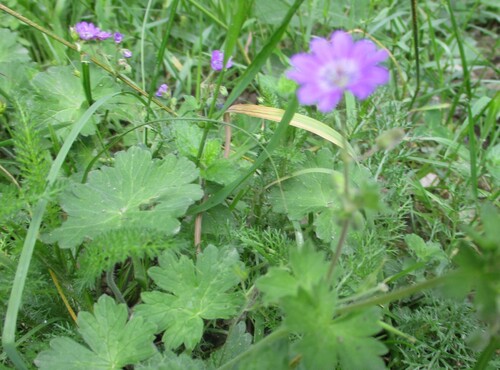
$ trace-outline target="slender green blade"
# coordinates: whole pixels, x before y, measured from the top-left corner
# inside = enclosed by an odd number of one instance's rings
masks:
[[[270,56],[280,41],[288,26],[293,16],[304,1],[305,0],[296,0],[287,13],[281,24],[271,37],[270,37],[268,42],[239,79],[236,85],[229,95],[223,107],[215,118],[219,118],[226,111],[228,107],[232,105],[254,79],[257,74]]]

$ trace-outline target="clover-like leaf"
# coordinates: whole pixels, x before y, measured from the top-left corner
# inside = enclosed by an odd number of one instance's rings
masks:
[[[165,331],[163,340],[167,348],[174,349],[183,343],[187,349],[193,349],[201,339],[203,332],[203,319],[226,319],[237,313],[243,298],[240,293],[234,291],[234,287],[241,281],[237,273],[242,268],[236,250],[226,248],[219,250],[214,246],[208,246],[203,253],[198,255],[196,265],[186,256],[177,257],[173,252],[168,251],[159,258],[159,266],[150,268],[149,274],[159,287],[166,292],[146,292],[142,294],[142,298],[145,303],[136,307],[136,313],[157,324],[157,332]]]
[[[160,160],[153,160],[150,151],[133,147],[125,152],[121,152],[116,155],[115,167],[104,167],[89,174],[88,182],[84,184],[74,183],[61,199],[62,206],[69,218],[47,238],[51,241],[57,241],[62,248],[76,247],[87,238],[93,238],[104,232],[126,228],[139,228],[148,229],[163,235],[172,235],[178,232],[180,224],[177,218],[183,216],[190,205],[202,197],[202,190],[198,184],[190,184],[199,174],[193,163],[183,158],[179,159],[172,155]]]
[[[41,352],[35,360],[35,364],[41,369],[54,370],[66,370],[71,369],[78,370],[97,369],[95,370],[120,369],[127,365],[132,365],[145,360],[154,355],[157,351],[153,343],[154,339],[154,325],[139,317],[134,317],[127,321],[128,314],[126,306],[122,304],[117,305],[111,297],[105,295],[100,297],[98,301],[94,306],[94,313],[80,312],[77,319],[78,330],[88,346],[82,345],[67,337],[60,337],[51,341],[51,349]]]

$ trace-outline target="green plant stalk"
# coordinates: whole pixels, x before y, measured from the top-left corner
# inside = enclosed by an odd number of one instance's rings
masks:
[[[340,258],[350,224],[351,217],[352,213],[348,210],[347,211],[344,219],[340,236],[333,256],[330,263],[327,275],[327,282],[332,281],[331,280],[335,266]],[[344,196],[346,200],[345,205],[350,203],[349,196],[349,169],[350,157],[348,151],[345,149],[348,147],[347,136],[348,135],[347,124],[344,120],[342,124],[343,133],[342,138],[344,143],[341,154],[344,166]],[[347,111],[347,119],[352,118],[355,107],[355,102],[352,95],[348,94],[346,97]]]
[[[128,308],[128,305],[123,295],[116,284],[114,278],[114,268],[110,268],[106,273],[106,281],[108,286],[111,290],[113,293],[115,297],[120,303],[125,304]]]
[[[207,138],[208,138],[208,134],[212,125],[210,123],[206,122],[205,123],[205,124],[202,136],[198,150],[195,163],[198,168],[200,165],[204,150]]]
[[[147,290],[148,288],[148,280],[147,276],[146,269],[144,266],[142,258],[136,257],[138,256],[133,256],[132,258],[131,256],[133,266],[134,276],[135,278],[139,283],[142,289]]]
[[[19,260],[7,308],[2,336],[2,344],[6,353],[17,369],[28,369],[16,348],[15,340],[15,336],[18,314],[27,277],[31,260],[41,224],[48,202],[47,198],[42,198],[38,202],[34,210],[33,215],[23,246]],[[76,122],[53,163],[47,177],[46,194],[50,191],[57,178],[60,171],[72,145],[85,125],[98,108],[112,98],[123,93],[116,93],[103,97],[87,109],[80,119]]]
[[[496,349],[500,348],[500,337],[496,336],[492,337],[491,337],[489,342],[486,348],[482,351],[476,364],[474,367],[474,370],[484,370],[486,369],[491,358],[495,352]]]
[[[220,90],[223,80],[224,75],[226,71],[225,66],[220,72],[214,92],[208,115],[208,118],[211,119],[213,115]],[[202,157],[209,131],[211,130],[212,124],[205,122],[204,130],[202,136],[196,159],[196,165],[199,166]],[[226,55],[224,59],[225,61]]]
[[[284,337],[289,335],[289,330],[285,327],[281,327],[262,339],[251,347],[246,351],[240,354],[217,369],[220,370],[233,369],[235,365],[239,363],[240,361],[257,352],[276,341]]]
[[[336,314],[340,315],[375,305],[379,305],[388,303],[392,301],[398,300],[415,293],[423,290],[433,288],[443,284],[449,280],[455,279],[460,276],[456,270],[445,275],[421,282],[411,286],[403,288],[375,297],[339,307],[336,311]]]
[[[0,3],[0,9],[12,16],[13,16],[29,26],[30,26],[45,34],[51,38],[61,43],[67,47],[75,51],[81,53],[77,46],[71,43],[50,31]],[[149,97],[150,95],[145,91],[139,87],[131,80],[125,76],[117,72],[113,69],[96,58],[91,56],[89,59],[95,64],[110,74],[124,83],[142,96]],[[176,114],[173,110],[166,106],[159,100],[155,98],[151,98],[153,102],[162,109],[176,116]]]
[[[81,62],[82,72],[82,78],[83,88],[86,98],[88,105],[91,106],[94,102],[92,96],[91,84],[90,77],[90,73],[89,62],[87,61],[83,61]]]
[[[477,157],[476,138],[474,130],[474,121],[471,109],[472,93],[470,81],[470,75],[462,41],[460,36],[460,32],[452,7],[451,0],[446,1],[450,17],[458,48],[462,65],[463,75],[464,80],[463,83],[467,97],[468,130],[469,141],[470,163],[471,182],[472,192],[476,200],[478,196],[477,163]]]
[[[225,41],[224,56],[223,63],[224,67],[230,58],[233,53],[235,47],[238,42],[238,38],[240,34],[241,29],[246,19],[251,12],[251,8],[253,4],[253,0],[237,0],[234,9],[234,14],[231,15],[231,23],[228,29],[227,34]],[[229,7],[230,11],[233,8]]]
[[[432,20],[428,13],[431,11],[426,7],[427,23],[429,31],[430,41],[434,55],[434,60],[435,60],[439,77],[439,87],[442,88],[444,87],[444,80],[443,69],[440,61],[441,55],[439,52],[438,45],[437,41]],[[446,100],[444,94],[442,96],[442,101]]]
[[[33,213],[33,217],[28,230],[20,257],[7,308],[2,336],[2,343],[4,350],[9,358],[17,369],[26,370],[28,369],[23,359],[16,348],[15,339],[15,335],[18,313],[31,259],[39,230],[48,201],[45,198],[38,201]]]
[[[331,281],[335,265],[336,265],[340,257],[342,250],[342,248],[345,242],[350,223],[350,218],[346,218],[343,223],[340,237],[338,241],[335,253],[332,258],[330,263],[327,275],[327,281]]]
[[[420,68],[419,45],[418,29],[417,10],[417,0],[410,0],[411,2],[412,27],[412,31],[414,40],[415,67],[416,73],[416,85],[413,97],[410,103],[409,109],[411,109],[418,95],[420,88]]]
[[[376,323],[383,329],[389,332],[402,337],[406,339],[412,343],[414,343],[418,340],[416,338],[403,332],[399,330],[393,326],[386,323],[387,322],[381,321],[380,320]]]
[[[203,13],[226,31],[228,30],[228,26],[223,22],[215,15],[198,3],[194,0],[188,0],[189,2],[190,3]]]
[[[144,69],[145,64],[144,59],[145,55],[144,48],[145,34],[145,30],[150,8],[151,8],[152,0],[148,0],[147,4],[145,9],[144,16],[141,28],[140,47],[140,53],[141,71],[142,89],[146,89],[145,74],[145,67]]]

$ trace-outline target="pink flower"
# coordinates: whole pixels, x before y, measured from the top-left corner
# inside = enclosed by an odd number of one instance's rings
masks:
[[[214,50],[212,53],[211,58],[211,66],[214,71],[219,71],[223,69],[224,53],[218,50]],[[232,57],[230,57],[226,64],[226,68],[228,68],[232,67],[233,63],[232,62]]]
[[[163,97],[166,93],[168,89],[168,85],[166,84],[161,84],[157,91],[155,95],[158,97]]]
[[[379,85],[386,84],[389,79],[389,71],[378,64],[388,59],[388,53],[384,50],[377,49],[374,43],[368,40],[353,41],[351,35],[343,31],[337,31],[332,34],[330,41],[319,37],[314,39],[310,43],[311,53],[300,53],[291,57],[292,69],[287,72],[287,77],[295,81],[300,85],[297,91],[298,100],[301,104],[308,105],[317,104],[319,110],[325,113],[334,109],[342,97],[343,93],[347,90],[360,99],[366,99]]]
[[[104,40],[112,37],[112,33],[99,30],[99,32],[97,33],[95,38],[99,40]]]
[[[128,49],[122,49],[121,51],[124,58],[131,58],[132,56],[132,52]]]
[[[74,28],[80,39],[88,41],[89,40],[104,40],[112,37],[112,34],[101,30],[92,23],[82,22],[78,22]]]
[[[122,34],[119,32],[115,32],[113,36],[114,36],[114,40],[116,44],[118,44],[122,42],[123,38],[123,34]]]
[[[100,30],[92,23],[82,22],[80,22],[75,25],[75,30],[79,37],[83,40],[90,40],[95,38],[97,34]]]

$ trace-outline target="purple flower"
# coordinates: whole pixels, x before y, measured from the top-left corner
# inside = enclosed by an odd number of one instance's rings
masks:
[[[297,92],[298,99],[301,104],[308,105],[317,104],[319,110],[325,113],[334,109],[342,97],[343,93],[347,90],[360,99],[365,99],[380,85],[387,83],[389,79],[389,73],[387,69],[378,65],[389,57],[387,51],[377,49],[374,43],[368,40],[353,41],[351,35],[343,31],[337,31],[332,34],[330,41],[319,37],[314,39],[310,43],[311,53],[300,53],[291,57],[292,69],[287,72],[287,77],[297,82],[300,86]]]
[[[112,37],[113,36],[112,33],[99,30],[99,32],[97,33],[95,38],[99,40],[104,40]]]
[[[80,22],[75,25],[75,31],[82,40],[104,40],[112,37],[112,34],[101,30],[92,23]]]
[[[124,58],[131,58],[132,56],[132,52],[128,49],[122,49],[121,51]]]
[[[157,91],[155,95],[158,97],[162,97],[166,93],[168,89],[168,85],[166,84],[161,84]]]
[[[224,55],[224,53],[218,50],[214,50],[212,53],[211,58],[211,66],[214,71],[219,71],[223,69]],[[232,67],[233,63],[232,62],[232,58],[231,56],[227,62],[225,67],[228,68]]]
[[[100,32],[99,28],[98,28],[92,23],[82,22],[80,22],[75,25],[75,30],[79,37],[83,40],[90,40],[95,38],[98,32]]]
[[[122,34],[119,32],[115,32],[113,36],[114,36],[114,40],[116,44],[118,44],[122,42],[123,38],[123,34]]]

